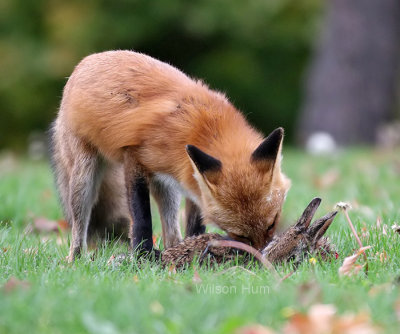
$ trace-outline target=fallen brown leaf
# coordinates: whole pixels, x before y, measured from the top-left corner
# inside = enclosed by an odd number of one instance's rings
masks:
[[[381,293],[388,293],[390,292],[392,288],[392,284],[390,283],[383,283],[385,284],[376,285],[372,286],[368,293],[369,296],[375,296]]]
[[[59,230],[66,231],[70,230],[71,226],[69,225],[67,221],[63,220],[59,220],[57,221],[58,225],[59,228],[61,229]]]
[[[282,333],[287,334],[357,334],[374,334],[379,332],[378,328],[371,324],[369,315],[365,313],[341,315],[337,315],[335,306],[328,304],[318,304],[311,306],[307,314],[297,313],[291,317],[287,324],[284,327]]]
[[[5,293],[9,293],[17,289],[26,289],[30,288],[30,283],[26,281],[18,279],[19,278],[14,277],[10,277],[6,283],[4,284],[3,289]]]
[[[48,218],[40,217],[39,217],[34,219],[34,227],[37,231],[42,232],[54,232],[58,230],[58,225],[56,221],[47,219]]]
[[[111,265],[114,267],[119,267],[124,261],[129,260],[129,256],[126,254],[122,253],[122,254],[115,255],[111,255],[107,262],[107,265]],[[97,251],[97,250],[97,248],[93,254],[94,257]]]
[[[235,332],[238,334],[276,334],[276,332],[270,328],[268,327],[263,326],[259,324],[253,324],[255,325],[251,325],[240,328]]]
[[[372,324],[370,317],[367,313],[363,312],[356,314],[350,314],[338,315],[335,306],[330,304],[315,304],[310,307],[307,313],[295,312],[289,316],[289,319],[279,332],[283,334],[375,334],[380,332],[380,329]],[[238,334],[274,334],[276,333],[273,329],[257,324],[241,327],[235,332]],[[400,308],[400,301],[398,305]]]
[[[379,215],[376,220],[376,225],[377,229],[380,229],[382,225],[382,219]]]
[[[336,312],[336,308],[332,305],[328,304],[316,304],[310,307],[308,314],[297,313],[292,316],[289,321],[284,328],[283,332],[289,334],[295,333],[302,334],[310,334],[331,333],[333,318]]]
[[[59,230],[65,231],[70,229],[70,227],[68,223],[64,220],[57,220],[59,221],[49,219],[44,217],[36,217],[38,218],[34,218],[33,223],[34,229],[39,232],[59,232]]]
[[[194,268],[194,274],[192,280],[193,283],[198,284],[196,283],[201,283],[202,281],[202,280],[196,268]]]
[[[382,227],[382,234],[386,236],[387,234],[386,227],[384,226],[387,226],[383,224]]]
[[[314,179],[314,183],[317,188],[322,189],[327,189],[331,187],[338,181],[340,177],[340,172],[336,169],[330,169],[325,173],[321,176]]]
[[[116,257],[115,255],[110,255],[112,256],[108,259],[107,264],[108,265],[114,264],[113,263]]]
[[[366,313],[360,313],[356,315],[350,314],[344,315],[339,319],[335,322],[332,334],[375,334],[381,332],[379,328],[373,325],[370,320],[370,316]]]
[[[382,262],[383,263],[387,261],[388,257],[387,253],[384,249],[380,254],[379,252],[379,256],[380,262]]]
[[[177,267],[173,264],[171,264],[168,269],[168,274],[169,276],[174,275],[177,273],[176,268]]]
[[[345,258],[342,265],[339,269],[339,275],[342,276],[350,276],[354,274],[357,274],[363,266],[364,265],[360,265],[356,264],[356,262],[359,256],[365,252],[366,250],[371,248],[373,246],[367,246],[360,248],[356,253],[350,256]]]
[[[367,229],[366,224],[367,223],[363,222],[364,226],[361,229],[361,237],[364,239],[369,239],[370,236],[368,228]]]

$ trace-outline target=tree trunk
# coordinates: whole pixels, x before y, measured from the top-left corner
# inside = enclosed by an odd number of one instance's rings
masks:
[[[321,37],[311,64],[306,85],[305,99],[300,118],[298,137],[301,143],[305,142],[311,134],[321,131],[329,133],[340,145],[367,143],[375,143],[377,127],[393,118],[394,114],[400,59],[400,0],[329,0],[327,4],[327,11]]]

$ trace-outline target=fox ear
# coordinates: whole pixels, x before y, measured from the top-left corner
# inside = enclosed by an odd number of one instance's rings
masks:
[[[280,127],[271,132],[266,139],[263,140],[263,141],[252,154],[251,159],[252,162],[259,163],[264,167],[263,169],[269,170],[273,170],[276,160],[279,158],[284,132],[283,128]]]
[[[186,150],[191,160],[200,174],[208,181],[214,184],[216,180],[215,176],[216,176],[215,172],[221,171],[222,165],[221,161],[207,154],[195,146],[193,145],[187,145]]]

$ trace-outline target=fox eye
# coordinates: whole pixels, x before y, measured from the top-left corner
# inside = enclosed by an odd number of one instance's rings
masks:
[[[268,232],[272,230],[275,226],[277,222],[279,217],[278,218],[278,214],[276,214],[276,215],[273,222],[267,229]]]
[[[271,231],[275,226],[276,221],[274,220],[273,224],[270,225],[267,229],[267,231]]]

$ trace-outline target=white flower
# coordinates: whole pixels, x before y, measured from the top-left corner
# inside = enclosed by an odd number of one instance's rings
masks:
[[[335,209],[342,210],[347,210],[352,208],[350,204],[346,202],[338,202],[337,204],[336,202]]]
[[[400,235],[400,225],[399,225],[395,222],[391,227],[393,231],[399,233]]]

